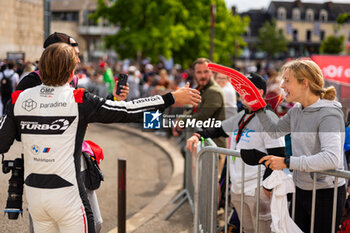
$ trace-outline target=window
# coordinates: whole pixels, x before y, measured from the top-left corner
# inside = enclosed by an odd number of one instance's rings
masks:
[[[295,29],[293,31],[293,41],[298,41],[298,31],[299,30]]]
[[[307,9],[306,12],[306,21],[314,21],[314,13],[312,9]]]
[[[312,31],[311,30],[307,30],[306,36],[306,40],[307,42],[311,42],[312,36]]]
[[[323,30],[321,30],[320,35],[320,41],[323,41],[325,37],[325,31]]]
[[[281,20],[285,20],[286,18],[286,9],[282,7],[281,7],[279,8],[278,9],[278,13],[277,18]]]
[[[319,20],[322,22],[327,22],[328,18],[328,14],[326,10],[322,9],[320,12]]]
[[[300,10],[298,8],[294,8],[292,12],[292,19],[295,20],[300,20]]]
[[[74,11],[70,12],[52,12],[52,15],[53,21],[63,21],[78,22],[78,18],[79,18],[78,12]]]
[[[86,11],[88,10],[84,11],[83,16],[83,25],[86,26],[97,26],[97,24],[93,19],[92,21],[89,17],[90,14],[94,12],[95,11]]]

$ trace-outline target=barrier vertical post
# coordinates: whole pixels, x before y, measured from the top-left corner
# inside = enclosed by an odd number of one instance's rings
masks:
[[[126,231],[126,160],[124,159],[118,159],[118,233],[125,233]]]
[[[260,188],[261,172],[261,165],[258,165],[258,170],[257,187],[257,200],[256,204],[257,202],[256,209],[256,227],[255,232],[258,233],[259,233],[259,228],[260,212]],[[266,195],[264,194],[263,194],[261,195]]]
[[[314,233],[314,229],[315,215],[315,211],[316,195],[316,185],[317,177],[317,173],[313,173],[313,185],[312,198],[312,202],[311,219],[311,226],[310,233]]]
[[[335,177],[334,185],[334,189],[333,204],[332,221],[332,233],[335,233],[336,225],[336,221],[337,207],[337,203],[338,187],[338,177]]]

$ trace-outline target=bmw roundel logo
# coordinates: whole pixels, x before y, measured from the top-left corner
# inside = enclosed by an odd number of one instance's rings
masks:
[[[40,149],[39,146],[35,145],[32,145],[31,148],[31,152],[32,150],[33,154],[39,154]]]

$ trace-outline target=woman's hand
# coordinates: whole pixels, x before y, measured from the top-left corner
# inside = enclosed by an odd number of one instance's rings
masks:
[[[171,92],[175,100],[175,103],[183,105],[187,104],[191,104],[192,105],[197,106],[197,104],[201,102],[201,98],[200,93],[198,90],[190,88],[189,85],[188,81],[185,86],[173,92]]]
[[[129,92],[129,85],[127,82],[125,86],[121,86],[121,94],[119,95],[116,94],[117,87],[118,81],[117,79],[115,82],[114,90],[113,88],[113,93],[112,93],[115,98],[119,101],[123,101],[126,100],[127,97]]]
[[[284,161],[285,158],[284,157],[280,157],[272,155],[268,155],[266,156],[265,156],[259,160],[259,163],[264,163],[266,167],[268,167],[273,170],[281,170],[285,168],[287,168],[287,166]]]
[[[198,137],[197,136],[193,136],[191,137],[187,140],[187,144],[186,147],[189,151],[193,152],[193,150],[197,148],[197,144],[199,141]]]

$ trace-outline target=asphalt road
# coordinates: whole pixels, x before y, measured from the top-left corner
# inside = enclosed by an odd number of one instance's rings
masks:
[[[104,222],[102,232],[107,232],[117,226],[117,164],[118,158],[125,158],[127,161],[127,217],[131,216],[148,204],[165,186],[171,177],[172,172],[171,167],[171,161],[162,150],[152,143],[132,134],[117,130],[111,125],[93,124],[89,126],[86,138],[93,141],[101,146],[104,151],[105,159],[102,161],[101,168],[105,176],[105,180],[97,192],[101,211]],[[21,217],[17,220],[8,220],[6,216],[0,216],[0,233],[20,233],[29,232],[28,227],[28,212],[26,209],[26,201],[23,206],[24,211],[23,218]],[[0,177],[0,209],[6,206],[8,182],[11,174],[2,174]],[[20,145],[15,145],[5,157],[7,159],[12,159],[20,155]]]

